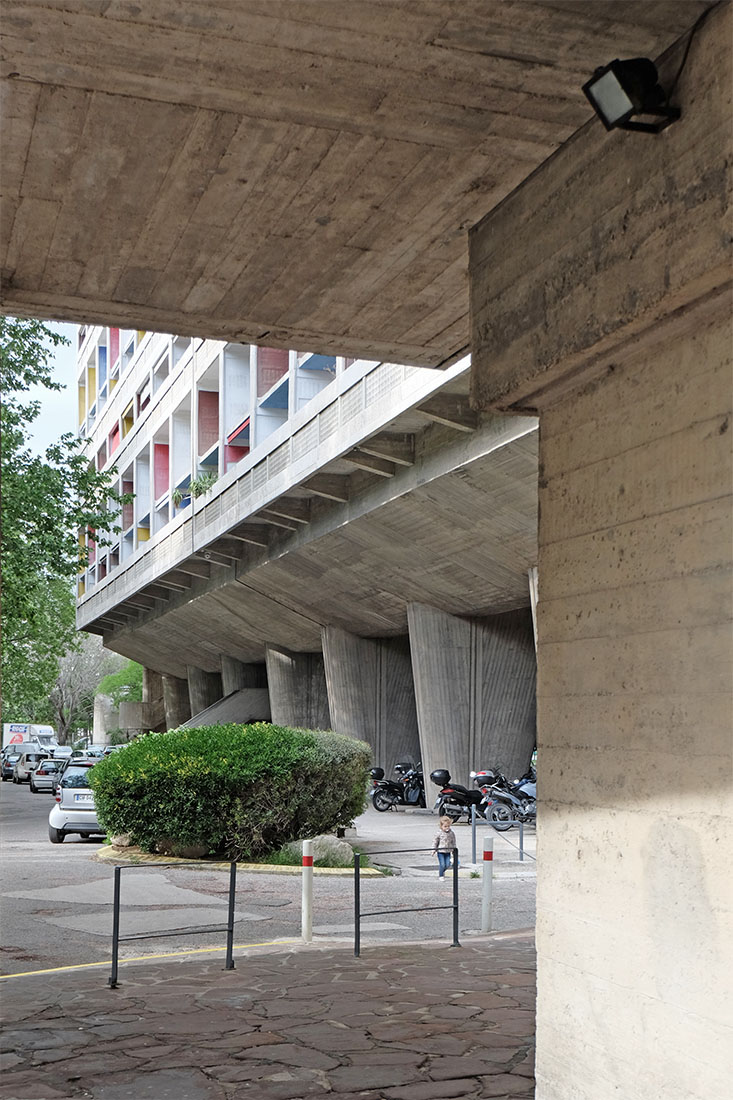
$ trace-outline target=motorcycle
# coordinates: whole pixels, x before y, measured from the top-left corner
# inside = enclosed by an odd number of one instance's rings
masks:
[[[372,768],[370,772],[372,780],[371,798],[375,809],[383,813],[397,805],[426,806],[423,775],[420,763],[415,767],[408,763],[402,762],[394,766],[399,778],[395,780],[384,779],[384,769],[378,767]]]
[[[500,831],[506,831],[516,823],[536,823],[536,777],[532,769],[519,780],[510,781],[500,772],[493,773],[493,782],[487,782],[484,788],[486,800],[487,815],[494,828]],[[483,777],[487,778],[492,773],[483,773]]]
[[[438,810],[439,814],[448,816],[456,823],[464,814],[471,820],[471,807],[475,806],[477,816],[486,818],[486,796],[482,789],[470,790],[462,785],[451,782],[450,773],[445,769],[438,769],[430,773],[430,780],[441,788],[437,799],[433,808]],[[477,775],[486,773],[473,773]]]

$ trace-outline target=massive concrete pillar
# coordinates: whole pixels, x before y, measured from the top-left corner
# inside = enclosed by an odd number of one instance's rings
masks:
[[[469,771],[498,765],[510,776],[525,771],[536,743],[535,686],[536,666],[530,609],[479,619],[463,619],[424,605],[413,604],[407,609],[423,762],[428,772],[439,767],[447,768],[456,782],[470,785]]]
[[[267,684],[266,670],[264,664],[247,664],[226,655],[220,655],[221,667],[222,691],[223,697],[233,692],[247,688],[265,688]]]
[[[274,724],[313,729],[329,729],[331,726],[323,658],[320,653],[295,653],[269,646],[266,649],[266,663],[272,718]]]
[[[166,727],[165,709],[163,695],[163,684],[161,674],[144,666],[143,673],[142,696],[142,727],[149,731],[163,731]]]
[[[188,687],[191,710],[191,717],[195,716],[222,698],[222,678],[219,672],[209,672],[193,666],[187,666],[187,673]]]
[[[674,94],[683,116],[660,137],[604,130],[598,121],[588,125],[471,233],[474,395],[482,408],[540,411],[540,495],[538,637],[539,786],[537,1100],[634,1097],[718,1098],[730,1093],[728,979],[733,971],[729,866],[733,817],[731,711],[733,684],[731,473],[731,124],[733,12],[728,4],[712,8],[692,39]],[[688,46],[686,40],[664,60],[662,83],[668,88]]]
[[[366,741],[372,746],[374,760],[391,777],[396,761],[407,760],[415,764],[421,760],[409,643],[408,638],[365,639],[334,627],[324,627],[322,633],[324,660],[330,712],[334,729]]]
[[[162,675],[162,684],[166,726],[168,730],[174,729],[190,719],[191,711],[187,680],[170,675]]]

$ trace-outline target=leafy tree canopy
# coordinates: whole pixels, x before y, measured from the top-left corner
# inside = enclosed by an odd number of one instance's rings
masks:
[[[143,666],[129,659],[121,669],[104,677],[95,690],[99,693],[110,696],[114,705],[118,707],[121,701],[141,702],[142,698],[143,682]]]
[[[3,719],[28,721],[46,709],[62,655],[76,646],[73,581],[79,567],[79,530],[114,531],[119,499],[109,487],[113,473],[99,473],[84,453],[84,442],[69,431],[47,450],[44,458],[34,455],[28,447],[29,428],[40,412],[40,402],[29,399],[28,389],[37,384],[53,391],[64,388],[53,376],[54,349],[69,341],[36,320],[4,318],[0,318],[0,389],[4,398],[0,412],[0,464],[3,591],[2,595],[3,639],[2,665]]]

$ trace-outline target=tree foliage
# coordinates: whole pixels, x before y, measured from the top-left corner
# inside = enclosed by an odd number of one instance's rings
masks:
[[[119,500],[110,488],[112,473],[98,473],[84,452],[84,441],[67,432],[40,457],[32,453],[28,445],[29,428],[40,412],[40,401],[30,400],[28,390],[36,384],[54,392],[64,388],[53,376],[54,349],[69,341],[38,321],[0,317],[0,388],[4,397],[0,411],[0,461],[3,592],[2,597],[3,635],[2,666],[3,720],[30,720],[47,707],[50,693],[57,676],[59,659],[76,644],[73,581],[79,567],[79,530],[114,531]]]
[[[94,696],[100,688],[100,681],[114,675],[108,671],[118,667],[124,659],[105,649],[97,636],[87,634],[81,636],[80,644],[63,655],[58,663],[58,673],[49,697],[51,714],[50,719],[57,732],[57,738],[61,744],[68,744],[71,733],[80,728],[87,730],[92,728],[94,715]]]
[[[120,669],[105,676],[98,685],[97,692],[109,696],[116,707],[123,701],[139,702],[142,700],[143,684],[143,666],[129,659]]]

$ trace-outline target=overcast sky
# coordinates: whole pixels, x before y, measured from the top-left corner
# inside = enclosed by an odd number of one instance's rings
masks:
[[[41,411],[39,417],[33,422],[29,435],[29,446],[33,453],[43,455],[47,447],[58,440],[63,433],[76,431],[78,410],[75,381],[75,373],[78,326],[64,323],[49,322],[48,327],[65,336],[71,341],[70,345],[55,348],[53,373],[54,379],[64,385],[64,390],[57,392],[50,391],[42,387],[35,387],[29,391],[30,399],[41,400]]]

